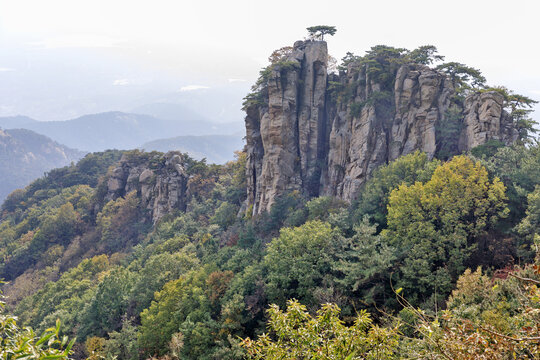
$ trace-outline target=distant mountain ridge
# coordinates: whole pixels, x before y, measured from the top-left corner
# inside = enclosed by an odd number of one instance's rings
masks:
[[[7,195],[17,188],[22,188],[51,169],[65,166],[82,158],[84,153],[60,144],[47,137],[26,129],[20,129],[4,130],[0,129],[0,201],[3,201]]]
[[[38,121],[29,117],[19,115],[17,116],[0,117],[0,128],[4,129],[25,128],[31,126],[31,124],[35,123],[39,122]]]
[[[203,117],[188,111],[185,118],[180,116],[175,119],[171,116],[166,119],[162,119],[151,115],[114,111],[102,113],[87,115],[74,119],[65,121],[38,121],[25,117],[18,117],[0,118],[0,127],[9,128],[25,128],[44,135],[69,147],[75,148],[90,152],[101,151],[108,149],[134,149],[149,141],[175,136],[196,135],[231,134],[240,130],[237,126],[229,124],[218,124],[210,122]],[[151,106],[149,110],[156,111],[156,106]]]
[[[187,153],[192,157],[198,160],[206,158],[208,163],[222,164],[234,159],[234,152],[243,149],[244,143],[242,135],[217,135],[195,136],[180,136],[171,138],[154,140],[143,144],[141,148],[147,151],[153,150],[162,152],[177,151]]]
[[[184,127],[182,135],[196,136],[209,135],[226,135],[236,133],[244,133],[245,127],[243,121],[233,122],[219,122],[211,121],[209,117],[200,114],[181,104],[159,102],[141,105],[136,108],[132,109],[131,113],[149,115],[159,119],[177,122],[181,119]]]

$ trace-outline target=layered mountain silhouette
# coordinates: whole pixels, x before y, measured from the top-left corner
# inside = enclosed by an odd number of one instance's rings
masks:
[[[141,107],[139,112],[147,112],[143,114],[116,112],[110,112],[87,115],[75,119],[64,121],[50,121],[44,122],[21,116],[0,118],[0,128],[22,128],[34,131],[69,147],[88,152],[103,151],[107,149],[136,149],[149,142],[179,136],[185,140],[176,139],[177,148],[170,148],[173,143],[167,139],[166,144],[159,145],[153,142],[153,148],[172,150],[188,149],[195,156],[211,158],[216,156],[210,154],[222,153],[220,157],[215,158],[219,163],[233,158],[233,152],[227,149],[241,150],[242,123],[214,123],[199,115],[187,109],[175,104],[162,104],[156,103]],[[193,136],[218,135],[229,135],[231,136],[205,138],[200,145],[193,147],[198,142],[193,140]],[[218,140],[217,148],[213,150],[211,140]],[[229,142],[224,149],[225,142]],[[208,153],[202,148],[207,149]]]

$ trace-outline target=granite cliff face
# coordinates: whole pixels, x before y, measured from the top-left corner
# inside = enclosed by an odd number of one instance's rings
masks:
[[[517,131],[513,123],[513,119],[503,108],[503,103],[504,99],[502,94],[495,92],[485,92],[487,93],[474,94],[467,97],[465,101],[464,112],[464,119],[463,123],[464,127],[459,140],[460,151],[466,151],[472,148],[483,144],[490,139],[495,139],[510,143],[514,142],[518,137]]]
[[[359,189],[375,168],[417,150],[425,151],[430,157],[435,156],[442,142],[440,127],[444,126],[449,109],[457,107],[460,113],[459,133],[455,135],[456,149],[463,152],[494,138],[509,144],[517,138],[511,117],[503,110],[503,96],[496,92],[473,93],[456,105],[455,86],[448,76],[425,65],[410,63],[399,64],[391,73],[392,81],[383,78],[368,65],[351,62],[337,74],[328,74],[328,50],[324,41],[299,41],[283,59],[269,68],[257,93],[256,101],[247,101],[245,108],[248,191],[248,203],[256,214],[269,210],[278,195],[291,191],[299,191],[309,197],[324,195],[335,196],[347,201],[354,200]]]
[[[325,42],[298,42],[287,60],[288,70],[277,67],[273,69],[266,89],[267,101],[263,106],[248,106],[246,119],[248,158],[248,186],[250,190],[248,194],[248,201],[266,208],[278,194],[292,190],[301,190],[312,179],[316,179],[320,176],[319,161],[325,156],[326,130],[327,119],[326,112],[327,62],[327,47]]]

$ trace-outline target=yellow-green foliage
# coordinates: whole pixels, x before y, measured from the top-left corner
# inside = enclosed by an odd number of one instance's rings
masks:
[[[479,269],[474,272],[468,270],[458,279],[457,289],[453,291],[448,303],[448,309],[435,319],[418,310],[412,310],[419,317],[417,333],[413,341],[402,341],[403,348],[408,358],[451,359],[462,360],[491,359],[495,360],[518,359],[538,359],[540,355],[540,313],[539,264],[516,270],[507,279],[491,280]]]
[[[416,182],[420,182],[424,183],[430,179],[434,171],[441,163],[439,160],[429,160],[426,154],[419,151],[401,157],[390,163],[375,170],[371,178],[366,182],[358,196],[356,207],[356,218],[361,219],[367,215],[381,226],[386,226],[386,220],[388,200],[391,191],[401,185],[411,185]]]
[[[487,171],[479,162],[474,162],[466,156],[458,156],[436,169],[431,179],[425,185],[418,182],[411,186],[403,185],[391,192],[388,209],[388,221],[389,231],[399,235],[406,235],[415,228],[429,232],[438,231],[445,233],[464,230],[470,236],[478,236],[499,219],[507,215],[505,187],[501,181],[496,178],[490,182]]]
[[[333,359],[344,359],[348,360],[359,359],[381,360],[386,359],[398,359],[397,349],[398,343],[398,327],[385,328],[374,325],[367,311],[360,311],[352,324],[346,324],[339,318],[340,308],[333,304],[325,304],[317,311],[317,315],[313,316],[307,311],[306,307],[295,300],[289,300],[286,311],[281,311],[277,305],[272,305],[268,311],[269,318],[268,325],[270,333],[261,335],[256,341],[246,338],[243,342],[243,346],[248,350],[248,359],[283,360],[308,359],[328,360]]]
[[[400,269],[402,274],[399,285],[408,291],[407,295],[414,301],[428,301],[429,297],[436,292],[441,295],[447,295],[452,287],[452,283],[465,269],[465,262],[476,247],[476,240],[494,226],[499,219],[507,216],[505,187],[499,179],[489,180],[487,170],[478,162],[474,162],[466,156],[458,156],[436,168],[430,180],[425,183],[416,182],[412,185],[401,185],[390,194],[388,209],[388,228],[382,232],[389,243],[397,248],[403,263]],[[442,301],[443,296],[435,301]]]
[[[105,349],[106,339],[100,337],[95,336],[87,338],[85,344],[85,348],[88,355],[87,360],[100,360],[105,358]]]

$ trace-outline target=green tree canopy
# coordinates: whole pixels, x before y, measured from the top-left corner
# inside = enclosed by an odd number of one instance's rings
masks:
[[[437,55],[438,51],[436,47],[432,45],[425,45],[411,51],[407,55],[408,59],[414,63],[417,63],[426,65],[430,65],[434,62],[439,61],[443,61],[445,56]]]
[[[399,158],[387,165],[380,167],[374,171],[372,177],[364,185],[354,206],[355,210],[355,217],[358,221],[367,215],[376,223],[382,227],[386,227],[386,220],[388,200],[391,192],[401,184],[412,185],[416,182],[425,182],[430,179],[436,167],[441,163],[437,160],[430,161],[425,153],[417,151],[414,153],[406,155]]]
[[[264,261],[267,272],[267,284],[266,291],[270,301],[284,305],[287,299],[295,297],[309,304],[315,304],[314,290],[322,285],[323,279],[330,272],[332,264],[332,256],[335,251],[333,239],[338,235],[328,223],[315,220],[306,223],[299,227],[282,229],[279,237],[275,239],[269,244]]]
[[[470,67],[461,63],[455,62],[447,62],[449,63],[444,63],[436,67],[436,69],[445,73],[449,76],[453,83],[456,88],[468,89],[472,88],[476,88],[476,89],[484,87],[486,82],[486,78],[481,74],[480,70]]]

